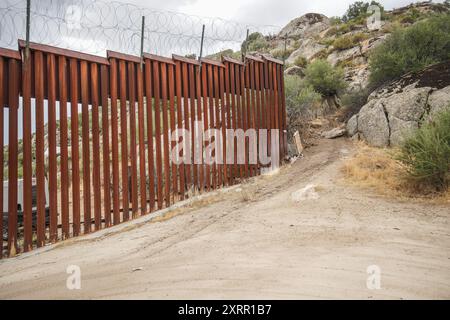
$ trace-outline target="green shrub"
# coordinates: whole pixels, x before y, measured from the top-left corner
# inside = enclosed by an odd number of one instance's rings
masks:
[[[373,86],[377,86],[383,83],[393,79],[410,71],[417,71],[429,65],[443,61],[450,58],[450,14],[446,14],[421,21],[408,28],[400,29],[395,30],[385,42],[373,50],[369,61],[371,72],[370,82]]]
[[[317,53],[312,57],[315,59],[326,59],[328,57],[329,53],[328,54],[328,49],[323,49]]]
[[[355,46],[359,45],[360,42],[368,38],[368,35],[361,32],[359,32],[353,35],[348,35],[340,37],[334,40],[333,45],[334,49],[337,50],[343,50],[355,47]]]
[[[339,29],[338,27],[334,26],[331,27],[326,31],[325,36],[327,37],[331,37],[337,34]]]
[[[303,80],[299,76],[293,75],[286,75],[284,80],[285,82],[286,102],[287,108],[300,108],[303,106],[312,104],[315,102],[320,101],[321,95],[314,91],[313,87],[309,85]]]
[[[330,25],[334,26],[338,25],[342,23],[342,18],[337,16],[334,16],[329,18],[330,22]]]
[[[294,64],[295,65],[299,67],[302,67],[303,68],[307,66],[308,62],[306,58],[302,56],[299,56],[295,59]]]
[[[410,24],[417,22],[421,17],[422,16],[420,12],[415,8],[414,8],[409,11],[403,14],[399,19],[400,22],[403,23],[412,23]]]
[[[327,47],[332,46],[335,40],[336,39],[330,38],[325,38],[318,41],[318,43],[322,45],[325,45]]]
[[[330,63],[325,60],[319,59],[309,64],[305,72],[305,80],[307,84],[313,87],[316,92],[320,93],[323,97],[332,96],[337,94],[346,87],[346,83],[344,80],[344,71],[340,68],[334,68]]]
[[[273,50],[270,53],[274,58],[282,60],[287,59],[295,49],[291,48],[286,48],[286,50],[283,48],[277,48]]]
[[[242,43],[241,47],[241,51],[243,52],[254,51],[263,51],[269,47],[269,44],[265,38],[262,34],[258,32],[254,32],[249,35],[248,40],[246,40]]]
[[[396,157],[400,162],[405,165],[410,178],[414,181],[422,185],[434,187],[437,191],[442,191],[448,188],[450,181],[450,107],[448,109],[435,116],[432,121],[426,123],[407,138],[405,140],[401,147],[400,152]]]
[[[286,75],[284,79],[285,85],[285,94],[288,124],[288,130],[291,136],[298,129],[300,124],[314,116],[314,108],[321,100],[321,95],[315,91],[313,87],[309,85],[302,79],[298,76],[294,75]]]
[[[342,20],[347,21],[357,19],[365,18],[367,15],[367,10],[370,5],[376,5],[380,7],[382,13],[384,10],[383,6],[379,3],[375,1],[371,1],[370,3],[361,1],[356,1],[356,2],[350,5],[342,19]]]
[[[333,45],[334,49],[339,50],[344,50],[353,47],[354,45],[352,36],[344,36],[337,38],[333,43]]]

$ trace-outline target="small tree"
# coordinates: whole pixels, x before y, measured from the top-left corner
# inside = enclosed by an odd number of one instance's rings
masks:
[[[370,6],[375,5],[379,7],[382,13],[384,12],[384,8],[379,2],[375,1],[371,1],[370,3],[361,1],[354,2],[356,3],[351,4],[342,19],[345,21],[347,21],[363,17],[367,15],[367,10]]]
[[[252,51],[260,51],[268,46],[268,44],[266,40],[262,34],[258,32],[254,32],[249,35],[248,40],[244,40],[241,46],[241,52]]]
[[[307,66],[308,62],[306,58],[302,56],[299,56],[295,59],[294,64],[295,65],[299,67],[302,67],[303,68]]]
[[[327,97],[332,96],[337,94],[341,91],[346,88],[347,84],[344,80],[344,73],[341,68],[333,67],[330,63],[325,60],[319,59],[309,64],[305,72],[305,77],[306,83],[312,86],[316,92],[320,93],[323,97]]]

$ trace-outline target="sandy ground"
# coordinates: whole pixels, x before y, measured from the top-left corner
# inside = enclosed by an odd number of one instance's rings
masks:
[[[323,141],[317,146],[307,150],[304,157],[293,164],[283,167],[277,175],[258,177],[241,186],[207,197],[183,208],[146,222],[141,218],[129,223],[85,237],[75,239],[13,258],[0,261],[0,298],[72,298],[107,298],[229,298],[240,299],[253,298],[296,299],[327,298],[348,299],[352,298],[379,299],[450,298],[450,259],[449,208],[445,206],[394,200],[378,196],[367,190],[361,190],[345,184],[339,170],[344,158],[353,152],[354,146],[345,139]],[[297,203],[291,200],[291,193],[313,183],[320,198]],[[78,265],[81,269],[81,290],[67,290],[67,265]],[[381,289],[369,290],[366,285],[367,269],[369,265],[377,265],[381,270]]]

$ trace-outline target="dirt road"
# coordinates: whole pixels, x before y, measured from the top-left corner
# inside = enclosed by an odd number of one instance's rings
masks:
[[[290,165],[282,168],[278,174],[260,177],[243,185],[198,201],[186,208],[178,209],[150,222],[138,219],[123,226],[66,242],[14,258],[0,261],[0,298],[189,298],[265,298],[298,299],[321,298],[401,299],[424,298],[450,298],[450,210],[447,206],[397,201],[377,196],[367,190],[360,190],[345,184],[341,177],[339,169],[344,158],[352,152],[353,145],[345,139],[323,141],[317,146],[307,150],[305,157]],[[68,290],[66,286],[68,265],[78,265],[81,269],[81,290]],[[380,268],[381,289],[369,290],[366,284],[367,266],[375,265]],[[313,184],[319,198],[297,202],[292,201],[291,194],[309,184]]]

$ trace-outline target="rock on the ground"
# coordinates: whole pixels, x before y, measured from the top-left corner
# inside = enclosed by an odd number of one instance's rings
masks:
[[[300,202],[306,200],[314,200],[319,198],[319,196],[315,189],[316,189],[316,185],[310,184],[305,187],[296,191],[291,194],[291,199],[295,202]]]
[[[322,133],[321,136],[327,139],[333,139],[339,137],[340,137],[346,134],[346,130],[347,129],[338,127],[339,128],[334,128],[328,131]]]

